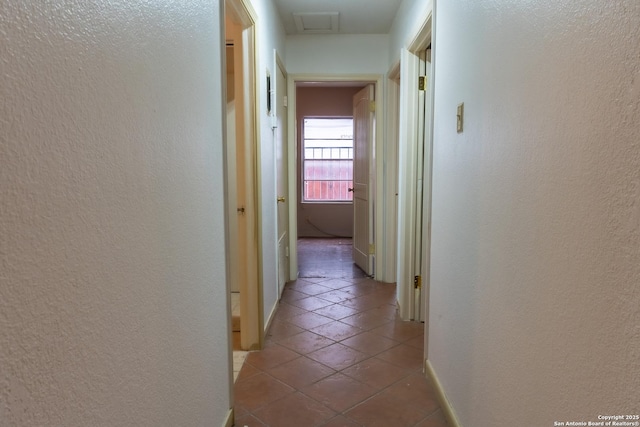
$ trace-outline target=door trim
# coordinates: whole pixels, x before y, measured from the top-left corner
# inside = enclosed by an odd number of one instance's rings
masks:
[[[424,176],[428,183],[423,184],[423,236],[424,234],[422,253],[422,291],[421,295],[423,307],[425,327],[424,336],[424,359],[428,360],[429,340],[430,289],[431,232],[432,195],[433,181],[434,114],[435,62],[432,48],[430,60],[426,65],[431,69],[426,73],[431,76],[427,84],[427,97],[425,97],[425,107],[429,117],[425,117],[427,129],[424,151]],[[414,38],[409,45],[409,50],[415,54],[426,49],[433,44],[434,33],[433,28],[433,10],[431,10]]]
[[[252,212],[247,211],[247,215],[251,215],[251,227],[254,231],[248,240],[257,256],[255,271],[249,272],[255,276],[250,278],[245,285],[241,284],[240,299],[242,325],[241,330],[241,346],[245,349],[262,349],[264,336],[263,330],[262,261],[262,236],[260,216],[262,201],[258,190],[261,171],[259,164],[256,159],[260,158],[260,141],[257,105],[259,105],[259,83],[256,78],[256,73],[258,61],[257,42],[257,14],[248,0],[225,0],[225,19],[228,13],[242,26],[242,56],[243,104],[245,131],[245,144],[252,149],[253,154],[247,164],[255,172],[251,183],[253,187],[251,198],[255,207]]]
[[[372,84],[368,84],[352,96],[353,126],[353,179],[352,183],[353,199],[353,225],[352,256],[354,263],[362,269],[368,276],[375,272],[375,254],[371,254],[371,243],[375,243],[374,225],[371,221],[370,211],[375,208],[375,198],[371,192],[376,189],[375,184],[371,179],[372,160],[375,161],[374,145],[376,114],[371,108],[371,102],[375,103],[375,88]],[[365,122],[366,126],[364,136],[358,131]],[[365,220],[362,214],[367,215]]]
[[[402,49],[401,53],[400,86],[400,98],[399,121],[404,125],[399,127],[399,140],[407,142],[399,146],[398,195],[398,261],[397,278],[399,310],[400,317],[404,320],[414,320],[413,296],[414,290],[413,286],[415,241],[417,166],[416,162],[418,146],[417,142],[418,116],[418,91],[417,87],[418,77],[418,58],[406,49]]]
[[[382,183],[385,192],[388,196],[384,207],[387,226],[384,231],[383,242],[388,254],[384,260],[384,274],[381,280],[385,282],[396,282],[397,274],[398,221],[398,206],[397,202],[398,194],[398,164],[399,130],[400,86],[400,61],[398,60],[390,69],[387,74],[387,116],[386,143],[384,149],[384,155],[386,162],[386,180]]]
[[[288,83],[288,141],[296,141],[297,135],[296,112],[296,82],[350,82],[369,83],[374,85],[376,100],[375,151],[375,164],[376,172],[375,181],[384,183],[384,141],[385,99],[383,90],[384,86],[384,80],[383,75],[377,74],[289,74],[287,79]],[[289,195],[291,202],[289,209],[290,280],[298,277],[297,241],[298,232],[297,227],[297,206],[298,202],[297,181],[289,178]],[[383,186],[376,186],[374,198],[374,212],[369,212],[375,220],[374,227],[374,243],[376,252],[375,259],[385,259],[388,255],[382,239],[385,229],[385,211],[384,206],[386,202]],[[296,176],[296,169],[297,149],[295,143],[289,143],[289,153],[288,164],[290,177]],[[374,276],[375,280],[383,280],[384,274],[384,263],[376,262]]]
[[[415,248],[411,242],[415,233],[416,211],[416,168],[414,163],[408,162],[399,168],[399,186],[404,192],[399,195],[398,204],[398,269],[397,273],[398,299],[400,307],[399,314],[403,320],[410,320],[419,317],[414,311],[414,303],[415,295],[413,287],[413,263]],[[417,88],[418,76],[419,52],[423,51],[432,43],[432,12],[427,17],[412,40],[401,53],[400,78],[400,122],[406,125],[400,128],[399,141],[410,141],[410,144],[402,146],[399,154],[400,160],[416,158],[418,142],[418,123],[425,118],[418,118],[418,93]],[[432,170],[433,134],[433,77],[433,61],[431,67],[431,78],[428,82],[428,98],[424,102],[430,105],[430,120],[427,141],[424,151],[423,175],[428,182],[423,184],[422,218],[424,226],[421,261],[422,279],[422,289],[421,296],[425,309],[425,322],[428,322],[429,308],[428,301],[429,287],[430,234]]]
[[[290,151],[289,134],[289,127],[288,123],[289,117],[288,96],[288,74],[285,66],[277,50],[274,48],[274,68],[273,85],[272,83],[274,98],[273,103],[274,113],[272,118],[273,122],[272,127],[277,126],[277,121],[278,101],[277,97],[280,90],[282,89],[287,100],[287,104],[285,104],[285,114],[287,121],[287,128],[282,130],[287,158],[287,172],[284,198],[289,203],[287,211],[287,233],[290,233],[290,214],[292,204],[290,182],[291,180],[289,160]],[[285,80],[284,87],[279,89],[277,74],[279,69],[283,73]],[[284,285],[280,289],[280,272],[278,267],[278,293],[277,300],[279,301],[284,290]],[[292,279],[290,275],[291,270],[290,265],[288,270],[285,273],[285,284]],[[287,236],[289,241],[287,241],[289,254],[291,253],[290,246],[291,237]],[[291,261],[290,255],[284,255],[289,259],[289,266]],[[278,248],[278,263],[281,254],[279,252],[280,248]],[[275,174],[277,179],[278,172],[276,169]],[[276,184],[276,192],[278,191]]]

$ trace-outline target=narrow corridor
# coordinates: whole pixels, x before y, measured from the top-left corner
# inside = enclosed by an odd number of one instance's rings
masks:
[[[399,320],[396,313],[395,285],[377,282],[366,277],[352,265],[350,239],[307,239],[300,242],[299,259],[301,278],[287,285],[262,351],[249,353],[235,385],[235,427],[269,426],[276,427],[326,426],[443,427],[447,425],[438,404],[435,394],[422,373],[423,337],[423,324]]]

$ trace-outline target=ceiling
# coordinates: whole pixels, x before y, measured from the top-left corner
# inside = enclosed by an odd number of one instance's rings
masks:
[[[385,34],[389,33],[396,11],[403,0],[273,0],[279,12],[287,34]]]

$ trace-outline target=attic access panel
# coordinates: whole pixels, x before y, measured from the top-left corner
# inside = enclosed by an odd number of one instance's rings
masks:
[[[299,33],[315,34],[328,33],[337,33],[339,28],[339,12],[316,12],[314,13],[293,13],[294,20],[297,29]]]

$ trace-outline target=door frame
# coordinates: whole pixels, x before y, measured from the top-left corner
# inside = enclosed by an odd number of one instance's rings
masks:
[[[400,161],[416,157],[418,148],[418,130],[421,120],[429,119],[429,123],[423,123],[427,128],[427,135],[423,161],[423,186],[422,215],[423,231],[421,265],[422,289],[420,297],[424,308],[424,321],[428,323],[429,307],[429,270],[431,235],[431,212],[433,129],[433,101],[434,79],[433,60],[431,64],[431,78],[427,83],[428,96],[425,100],[429,117],[419,117],[418,104],[418,69],[420,52],[426,50],[432,40],[432,12],[427,17],[413,38],[401,52],[400,71],[400,108],[399,121],[406,125],[399,128],[399,140],[412,142],[400,147]],[[406,193],[399,195],[398,212],[398,270],[397,275],[399,310],[400,317],[404,320],[411,320],[421,316],[415,312],[414,274],[413,263],[415,249],[413,241],[407,237],[415,235],[415,227],[417,211],[417,201],[415,196],[417,188],[417,168],[414,163],[408,162],[399,168],[399,185]],[[429,333],[426,325],[425,334]]]
[[[352,96],[353,126],[353,178],[351,191],[353,191],[353,223],[352,256],[354,263],[358,266],[368,275],[375,273],[375,253],[371,256],[371,243],[375,243],[374,225],[371,221],[370,211],[375,208],[375,196],[376,180],[371,178],[371,168],[375,168],[375,155],[372,151],[375,147],[375,131],[374,127],[376,122],[375,108],[371,109],[371,103],[375,104],[375,86],[369,83]],[[362,228],[362,223],[356,224],[365,208],[367,217],[366,228]],[[357,132],[363,122],[367,124],[364,138]],[[366,146],[366,156],[362,159],[361,149]],[[361,239],[366,236],[366,245],[360,247]],[[366,169],[366,179],[362,179],[361,172]],[[364,108],[364,117],[360,116],[359,108]],[[358,204],[358,200],[367,202]]]
[[[241,330],[241,345],[243,349],[253,350],[262,348],[264,336],[262,327],[263,323],[262,284],[262,234],[260,224],[260,215],[262,202],[259,193],[260,166],[257,161],[260,157],[260,141],[257,105],[259,105],[260,90],[256,72],[258,60],[257,43],[257,15],[249,0],[225,0],[225,16],[230,15],[242,26],[242,52],[235,52],[242,55],[242,70],[236,70],[236,77],[241,72],[244,122],[244,139],[245,147],[251,149],[251,154],[245,157],[245,169],[253,171],[249,184],[249,197],[255,209],[247,209],[246,213],[249,232],[246,239],[250,252],[256,255],[256,264],[249,271],[250,276],[246,283],[240,283]],[[226,192],[226,204],[235,198],[229,196],[229,192],[236,191],[227,185]],[[236,214],[236,206],[228,206],[230,214]],[[231,256],[239,256],[229,251],[229,242],[227,242],[227,253]],[[228,262],[228,269],[234,262]],[[233,238],[239,236],[229,236]]]
[[[298,236],[297,221],[297,207],[299,196],[297,186],[297,179],[290,179],[297,176],[296,162],[298,154],[297,149],[297,127],[296,112],[297,108],[296,93],[296,83],[308,82],[336,83],[345,82],[369,83],[374,85],[376,109],[375,140],[375,181],[384,183],[384,122],[385,114],[384,91],[384,80],[382,75],[378,74],[289,74],[287,79],[288,85],[288,132],[289,150],[288,157],[289,189],[287,197],[291,202],[289,206],[289,215],[290,279],[298,278],[297,240]],[[374,240],[375,250],[374,259],[387,259],[387,249],[383,243],[382,237],[385,229],[385,212],[383,208],[386,203],[383,186],[376,186],[374,196],[374,209],[370,214],[370,219],[374,219]],[[381,281],[384,276],[384,263],[375,262],[374,278]]]
[[[398,265],[397,253],[398,241],[398,176],[399,166],[398,159],[400,140],[399,136],[400,82],[400,62],[399,60],[391,66],[387,74],[387,127],[386,131],[387,136],[384,154],[386,161],[385,167],[387,171],[385,180],[382,184],[384,188],[385,194],[389,195],[385,204],[387,223],[384,233],[384,245],[387,249],[387,256],[384,260],[385,264],[383,282],[396,282]]]
[[[285,109],[284,115],[287,121],[287,126],[282,131],[283,143],[285,146],[285,150],[287,157],[287,172],[285,186],[285,195],[284,193],[285,203],[290,203],[287,211],[287,233],[290,234],[290,214],[292,201],[290,197],[290,185],[291,177],[289,167],[290,144],[289,143],[289,127],[288,123],[290,115],[289,116],[288,74],[285,66],[277,50],[274,48],[274,74],[272,78],[273,95],[272,106],[273,110],[272,125],[273,130],[277,127],[278,97],[280,90],[282,89],[286,98]],[[281,298],[285,285],[291,278],[290,274],[291,270],[290,244],[291,238],[287,235],[288,239],[284,256],[289,259],[288,263],[288,270],[284,272],[284,284],[280,288],[280,255],[280,247],[278,247],[278,292],[277,301]],[[284,87],[280,88],[278,84],[278,80],[277,76],[278,70],[282,71],[285,79]],[[276,181],[276,192],[278,191],[277,184],[277,178],[278,170],[275,171]],[[277,236],[278,244],[280,236]],[[276,201],[276,206],[280,202]],[[268,324],[272,323],[269,320]]]

